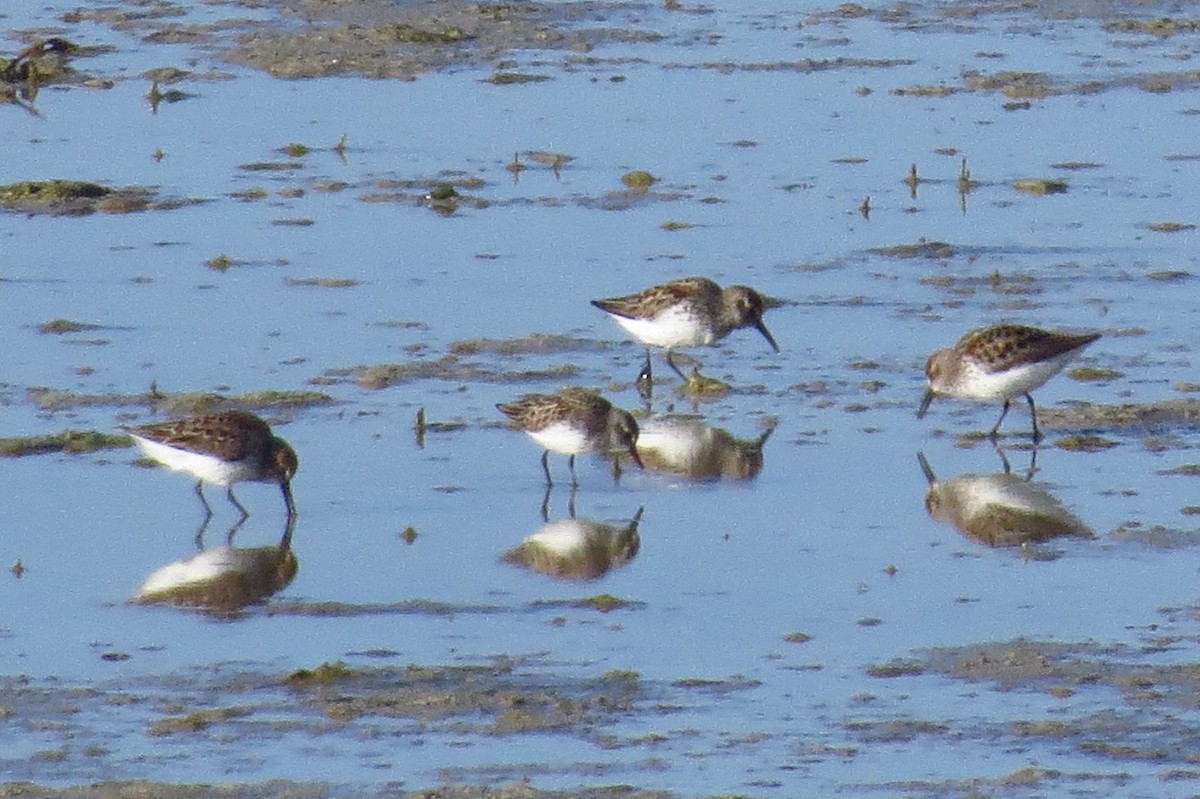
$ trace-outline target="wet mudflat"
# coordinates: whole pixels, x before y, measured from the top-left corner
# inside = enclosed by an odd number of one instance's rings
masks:
[[[860,5],[178,3],[52,3],[3,11],[0,189],[0,292],[8,343],[0,392],[0,525],[0,770],[3,795],[526,796],[1064,795],[1189,796],[1196,792],[1198,612],[1196,292],[1197,21],[1168,6]],[[1036,394],[1045,442],[1033,449],[1023,402],[1010,413],[997,448],[985,437],[1000,408],[943,400],[916,421],[925,356],[973,327],[1002,320],[1104,334],[1082,358]],[[780,354],[751,330],[689,353],[718,383],[688,395],[657,353],[654,403],[646,409],[633,385],[645,352],[588,302],[693,273],[753,286],[772,299],[766,317]],[[272,486],[239,485],[246,523],[213,487],[208,526],[188,479],[140,461],[119,426],[228,408],[258,412],[299,452],[296,526],[287,528]],[[549,458],[556,486],[544,487],[537,444],[507,426],[494,404],[567,385],[591,386],[639,416],[643,470],[581,455],[573,491],[564,455]],[[57,36],[71,43],[32,59],[15,54]]]

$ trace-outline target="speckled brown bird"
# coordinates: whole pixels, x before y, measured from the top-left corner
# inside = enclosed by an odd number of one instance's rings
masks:
[[[780,349],[763,321],[766,302],[760,293],[747,286],[735,285],[722,288],[710,279],[702,277],[689,277],[650,287],[637,293],[625,296],[592,300],[592,304],[609,314],[619,324],[644,344],[666,348],[666,361],[680,377],[686,379],[672,359],[672,348],[715,344],[737,329],[751,327],[759,331],[776,352]]]
[[[242,411],[227,411],[174,421],[124,428],[145,455],[171,469],[188,473],[197,478],[196,492],[209,516],[212,512],[201,489],[205,482],[227,487],[228,499],[246,519],[249,514],[233,494],[232,484],[246,481],[275,483],[281,486],[289,519],[296,514],[290,484],[298,468],[298,457],[287,441],[274,435],[266,422],[254,414]]]
[[[500,403],[496,407],[510,419],[516,428],[526,433],[545,448],[541,459],[547,485],[553,485],[547,458],[550,450],[568,455],[573,486],[577,485],[574,464],[576,454],[587,451],[610,452],[624,450],[641,469],[643,464],[636,450],[636,443],[639,432],[637,422],[630,413],[614,406],[596,391],[569,386],[554,394],[529,394],[509,403]]]
[[[925,369],[928,383],[917,414],[918,419],[923,417],[935,396],[986,401],[1003,401],[1003,411],[989,435],[995,438],[1013,399],[1024,395],[1030,407],[1034,442],[1041,440],[1032,392],[1058,373],[1085,348],[1100,337],[1099,333],[1071,334],[1012,324],[1002,324],[969,331],[953,347],[937,350],[928,358]]]

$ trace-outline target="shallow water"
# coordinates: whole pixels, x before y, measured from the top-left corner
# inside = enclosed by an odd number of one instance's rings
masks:
[[[132,450],[0,459],[2,563],[26,569],[0,580],[0,674],[140,700],[86,704],[60,727],[13,700],[0,735],[10,775],[57,786],[110,778],[256,782],[278,777],[359,785],[502,782],[528,775],[539,788],[625,783],[683,793],[957,795],[963,780],[998,780],[1031,764],[1058,771],[1033,791],[1119,787],[1123,795],[1189,795],[1192,783],[1164,776],[1192,763],[1160,727],[1117,738],[1170,751],[1164,759],[1106,754],[1073,741],[1013,735],[1011,722],[1137,710],[1129,697],[1102,685],[1055,697],[1038,684],[1007,692],[930,673],[884,678],[869,669],[937,647],[1026,639],[1130,646],[1127,660],[1158,665],[1196,662],[1194,477],[1161,473],[1193,461],[1193,424],[1121,429],[1069,414],[1073,403],[1149,403],[1187,397],[1193,371],[1195,231],[1154,232],[1151,223],[1196,223],[1197,97],[1192,84],[1147,92],[1147,76],[1187,72],[1198,38],[1105,31],[1108,16],[989,7],[976,17],[931,4],[894,23],[756,3],[676,13],[655,7],[596,7],[611,24],[661,32],[663,40],[512,55],[520,69],[553,79],[514,87],[484,82],[493,68],[461,67],[403,82],[346,77],[284,81],[220,61],[218,46],[155,45],[100,24],[56,22],[70,4],[41,3],[36,12],[5,10],[4,29],[57,28],[73,40],[116,49],[75,63],[112,87],[43,86],[33,113],[0,105],[0,182],[58,177],[158,187],[162,196],[206,200],[177,210],[67,217],[0,213],[0,288],[8,339],[0,427],[6,437],[114,427],[155,418],[145,404],[104,401],[46,411],[28,393],[37,386],[88,395],[191,391],[322,390],[334,404],[264,411],[300,454],[295,578],[266,603],[231,617],[126,603],[152,571],[193,555],[201,510],[185,477],[135,468]],[[568,382],[603,388],[630,409],[643,350],[586,302],[691,273],[752,285],[782,302],[767,315],[780,355],[750,330],[694,355],[736,390],[697,407],[702,422],[746,443],[774,424],[752,479],[707,479],[628,469],[615,484],[602,461],[580,458],[575,516],[621,526],[643,507],[637,555],[592,582],[561,581],[499,560],[546,523],[538,447],[503,425],[494,403]],[[1047,436],[1033,479],[1096,535],[992,549],[927,514],[921,451],[939,480],[1004,470],[992,446],[956,435],[991,428],[998,408],[941,402],[916,421],[924,357],[971,327],[1000,319],[1105,332],[1081,363],[1116,371],[1104,381],[1057,378],[1036,394]],[[325,729],[269,687],[236,695],[278,726],[220,724],[196,735],[152,736],[148,727],[172,707],[219,706],[229,701],[215,682],[239,670],[274,676],[336,660],[360,667],[481,663],[517,657],[524,677],[550,683],[635,671],[645,692],[636,707],[581,730],[497,736],[369,719]],[[891,91],[925,84],[962,88],[964,71],[1038,71],[1063,86],[1090,79],[1118,85],[1031,98],[1028,109],[1006,110],[1000,90],[916,98]],[[538,332],[581,339],[566,351],[470,352],[430,376],[376,389],[360,384],[358,366],[441,360],[456,341],[522,339]],[[443,216],[413,198],[376,201],[399,181],[461,175],[483,180],[465,193],[488,202]],[[284,517],[277,488],[244,485],[237,494],[252,513],[233,543],[258,548],[279,541]],[[178,84],[195,97],[150,109],[144,70],[171,65],[209,76]],[[1006,420],[1005,454],[1018,476],[1031,465],[1023,406]],[[553,456],[548,519],[568,516],[565,457]],[[516,179],[505,166],[530,149],[573,156],[557,171],[530,161]],[[187,21],[270,16],[268,11],[196,4]],[[1022,177],[1066,179],[1067,192],[1036,197],[1010,185]],[[950,255],[904,259],[880,248],[946,241]],[[619,177],[638,168],[661,178],[647,196],[628,196]],[[216,516],[203,543],[220,546],[233,510],[211,489]],[[1100,435],[1114,447],[1074,452],[1055,443],[1078,431]],[[633,603],[608,612],[567,602],[603,593]],[[98,327],[61,336],[38,331],[60,317]],[[941,724],[906,736],[869,727],[897,721]],[[1187,731],[1200,723],[1193,707],[1159,709]],[[964,157],[977,184],[963,196],[954,187]],[[435,424],[419,447],[413,429],[418,408]],[[656,415],[672,401],[674,380],[657,386]],[[924,182],[913,197],[903,179],[914,162]],[[300,165],[266,172],[241,167],[270,160]],[[292,141],[314,148],[299,158],[278,151]],[[223,272],[204,264],[222,253],[236,262]],[[1081,736],[1118,734],[1083,720]],[[302,284],[315,278],[353,281],[345,287]],[[816,69],[788,62],[845,58]]]

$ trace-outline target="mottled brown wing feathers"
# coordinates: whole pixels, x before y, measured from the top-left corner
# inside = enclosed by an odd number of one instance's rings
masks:
[[[131,432],[165,445],[212,455],[227,461],[239,461],[249,456],[258,454],[265,441],[271,438],[269,426],[263,421],[252,414],[237,411],[231,411],[188,419],[130,428]]]
[[[499,403],[496,407],[509,418],[521,429],[536,431],[546,426],[552,419],[554,409],[557,403],[556,399],[553,395],[537,394],[529,394],[507,403]]]
[[[712,281],[702,277],[689,277],[650,287],[638,293],[620,297],[592,300],[593,305],[611,314],[628,318],[640,318],[651,317],[666,308],[685,300],[693,299],[699,295],[715,293],[719,297],[720,290]]]
[[[578,423],[589,429],[601,425],[612,405],[597,392],[580,387],[566,387],[556,394],[531,394],[523,396],[512,402],[497,404],[497,408],[512,420],[517,427],[527,431],[538,431],[556,422],[567,421]]]
[[[1034,362],[1048,359],[1083,347],[1099,338],[1100,334],[1066,334],[1018,325],[1002,325],[971,332],[960,341],[958,346],[961,351],[973,355],[991,372],[1001,372],[1025,362]]]
[[[630,311],[630,297],[616,297],[618,298],[597,299],[591,300],[591,304],[607,313],[628,318],[634,315]]]

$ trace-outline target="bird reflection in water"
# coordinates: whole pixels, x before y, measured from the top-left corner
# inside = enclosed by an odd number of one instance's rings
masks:
[[[991,474],[965,474],[946,480],[938,480],[923,453],[918,453],[918,460],[929,486],[925,499],[926,511],[936,520],[951,524],[965,537],[989,547],[1027,547],[1060,537],[1079,538],[1094,538],[1094,533],[1084,522],[1062,505],[1061,501],[1044,485],[1031,481],[1034,468],[1032,460],[1030,471],[1023,477],[1012,474],[1002,450],[998,450],[1004,464],[1004,471]]]
[[[78,51],[78,46],[61,37],[53,37],[34,42],[11,59],[0,58],[0,103],[11,103],[19,106],[34,116],[42,116],[32,104],[36,100],[39,88],[43,83],[63,80],[74,73],[67,64],[69,55]]]
[[[197,554],[165,565],[148,576],[129,601],[136,604],[170,605],[198,610],[215,616],[236,617],[245,607],[261,603],[290,584],[298,570],[298,561],[290,546],[296,520],[294,516],[288,518],[282,539],[276,546],[248,547],[234,547],[229,540],[223,545],[201,550]]]
[[[548,518],[548,493],[542,506],[544,525],[527,537],[516,547],[502,554],[500,561],[526,568],[558,579],[581,581],[598,579],[614,569],[622,567],[635,557],[641,547],[638,526],[644,510],[640,507],[625,525],[615,525],[575,517],[573,493],[569,506],[570,516],[550,522]]]
[[[725,430],[708,425],[699,417],[687,415],[667,415],[648,419],[642,423],[637,449],[647,470],[676,475],[696,481],[711,481],[724,480],[734,482],[751,480],[761,472],[763,465],[763,449],[775,426],[774,420],[756,439],[737,439]]]

